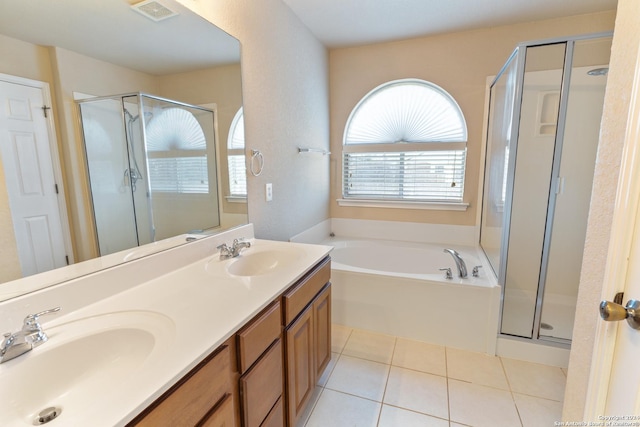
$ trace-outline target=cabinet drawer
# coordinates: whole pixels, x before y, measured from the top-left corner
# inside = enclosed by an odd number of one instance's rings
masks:
[[[282,394],[283,381],[282,358],[282,349],[281,340],[277,340],[272,346],[257,362],[247,373],[240,378],[240,389],[242,405],[243,423],[243,427],[259,427]]]
[[[237,333],[238,353],[238,357],[240,373],[244,373],[275,340],[279,338],[282,328],[280,302],[276,301],[260,314],[248,325],[243,328]]]
[[[148,408],[149,412],[135,425],[155,427],[162,426],[194,426],[231,390],[230,377],[230,349],[225,345],[216,353],[188,374],[166,394]]]
[[[227,394],[225,398],[198,425],[198,427],[235,427],[235,413],[233,403],[233,397],[231,394]]]
[[[306,276],[302,278],[300,282],[284,293],[283,297],[285,325],[289,325],[298,315],[313,299],[330,279],[331,270],[330,263],[330,258],[327,257],[310,272]]]
[[[260,427],[283,427],[284,425],[283,398],[281,397],[271,410],[269,414]]]

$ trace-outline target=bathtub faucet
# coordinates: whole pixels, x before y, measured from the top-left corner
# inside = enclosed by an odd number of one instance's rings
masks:
[[[467,270],[466,265],[464,261],[458,252],[452,249],[444,249],[444,252],[449,253],[454,259],[458,272],[460,278],[467,278]]]

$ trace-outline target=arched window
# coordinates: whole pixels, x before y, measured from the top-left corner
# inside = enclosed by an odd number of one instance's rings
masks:
[[[181,108],[168,108],[159,112],[149,123],[146,130],[150,188],[152,192],[204,194],[209,193],[209,186],[206,139],[203,130],[195,116],[190,112]],[[138,165],[136,158],[132,157],[137,171]]]
[[[343,138],[343,199],[461,203],[463,198],[467,132],[466,124],[461,110],[451,95],[435,84],[420,79],[404,79],[385,83],[368,93],[356,106],[348,119]]]
[[[245,163],[245,140],[244,131],[243,108],[241,107],[233,118],[228,137],[227,147],[228,155],[229,186],[230,196],[240,198],[247,198],[246,168]]]

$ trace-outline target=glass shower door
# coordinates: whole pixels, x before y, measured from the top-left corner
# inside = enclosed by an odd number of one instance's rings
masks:
[[[507,170],[509,155],[509,148],[512,131],[514,101],[516,90],[518,56],[518,50],[516,50],[492,86],[490,92],[489,114],[484,188],[480,238],[480,244],[486,255],[496,276],[499,276],[500,266],[501,243],[503,231],[503,215],[506,198]]]
[[[555,194],[554,204],[550,210],[548,260],[546,274],[543,278],[544,292],[539,336],[569,340],[572,336],[583,251],[599,135],[611,43],[611,37],[590,40],[576,41],[574,49],[560,160],[555,172],[553,187]]]
[[[79,104],[82,121],[82,128],[85,144],[87,166],[99,251],[103,255],[138,246],[134,205],[126,173],[129,168],[129,162],[125,137],[126,132],[124,124],[121,100],[117,99],[103,99]]]
[[[553,164],[566,43],[526,47],[525,64],[517,142],[511,146],[510,155],[515,156],[511,194],[510,217],[507,252],[507,261],[504,284],[502,319],[500,333],[527,338],[533,338],[542,260]]]

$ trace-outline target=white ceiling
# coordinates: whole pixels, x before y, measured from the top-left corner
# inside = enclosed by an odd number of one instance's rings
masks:
[[[154,22],[133,11],[129,6],[139,0],[0,0],[0,34],[46,46],[58,46],[89,56],[155,75],[160,75],[210,67],[240,61],[239,42],[173,0],[158,0],[180,14],[161,22]],[[615,9],[617,0],[283,0],[310,29],[322,43],[329,47],[338,47],[395,40],[440,33],[581,14]]]
[[[617,0],[283,0],[324,45],[330,47],[340,47],[396,40],[435,34],[509,24],[526,22],[616,9]]]
[[[160,0],[160,2],[180,14],[157,23],[131,9],[130,4],[137,3],[141,0],[0,0],[0,34],[45,46],[57,46],[99,59],[155,75],[160,75],[210,67],[221,64],[240,62],[239,42],[227,34],[174,1]]]

